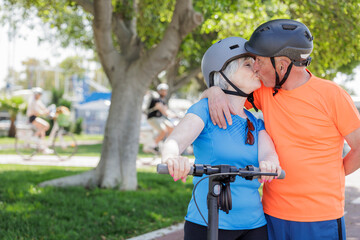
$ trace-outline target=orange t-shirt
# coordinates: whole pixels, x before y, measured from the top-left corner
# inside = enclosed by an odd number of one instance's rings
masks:
[[[282,180],[276,180],[265,184],[263,192],[263,202],[264,212],[274,217],[286,220],[297,221],[320,221],[341,218],[344,213],[345,176],[342,155],[343,145],[345,136],[360,127],[360,116],[351,98],[344,90],[334,83],[328,80],[321,79],[311,75],[310,80],[300,87],[289,91],[282,89],[273,97],[273,88],[262,87],[254,92],[255,105],[263,112],[266,130],[273,140],[279,157],[281,167],[286,171],[286,178]],[[247,103],[247,107],[251,108],[251,104]]]

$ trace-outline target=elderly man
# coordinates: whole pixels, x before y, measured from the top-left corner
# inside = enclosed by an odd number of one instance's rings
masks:
[[[286,171],[286,180],[264,183],[263,198],[263,204],[268,224],[269,239],[283,240],[322,239],[346,239],[344,218],[345,176],[357,170],[360,166],[360,116],[349,95],[341,88],[333,82],[316,77],[306,69],[311,60],[310,54],[313,48],[313,38],[308,28],[300,22],[284,19],[280,19],[267,22],[259,26],[245,45],[247,50],[257,56],[253,69],[262,82],[262,87],[254,92],[253,97],[255,106],[262,110],[266,129],[274,142],[282,168]],[[227,101],[223,92],[215,87],[204,92],[203,96],[208,97],[211,117],[214,123],[225,129],[227,125],[224,116],[231,126],[231,118],[230,114],[233,110]],[[345,138],[352,150],[342,159],[342,152]],[[248,102],[247,107],[252,108]]]

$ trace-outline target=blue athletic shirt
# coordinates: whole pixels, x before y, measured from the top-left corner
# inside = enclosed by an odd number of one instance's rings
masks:
[[[232,115],[233,124],[225,129],[220,128],[212,123],[209,113],[208,103],[208,99],[203,99],[190,107],[187,113],[192,113],[200,117],[204,123],[204,129],[193,143],[195,159],[195,164],[208,164],[212,165],[227,164],[239,168],[243,168],[250,164],[259,167],[258,158],[258,132],[265,129],[263,121],[254,117],[249,111],[245,110],[246,115],[253,124],[256,130],[252,131],[255,139],[254,145],[249,145],[245,144],[247,123],[245,119],[237,115]],[[219,229],[232,230],[237,230],[252,229],[264,226],[266,222],[260,197],[258,190],[260,183],[256,180],[250,181],[237,176],[236,181],[230,184],[232,196],[232,210],[227,214],[223,211],[219,209]],[[207,195],[208,191],[208,179],[204,179],[197,187],[195,193],[196,201],[203,215],[208,223]],[[206,226],[197,209],[192,195],[188,208],[188,211],[185,220],[201,225]],[[194,185],[205,176],[201,177],[193,177],[193,183]]]

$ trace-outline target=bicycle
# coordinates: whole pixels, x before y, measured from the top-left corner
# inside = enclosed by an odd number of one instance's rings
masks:
[[[191,168],[188,174],[198,177],[202,177],[204,175],[210,175],[203,178],[194,186],[193,193],[194,201],[202,218],[207,225],[207,240],[218,240],[218,227],[219,209],[227,213],[232,209],[232,203],[230,187],[230,183],[235,181],[235,177],[238,176],[245,178],[247,180],[253,180],[262,176],[277,176],[277,173],[271,173],[261,172],[259,168],[249,165],[244,168],[239,168],[232,166],[223,164],[214,166],[202,164],[194,164]],[[196,202],[195,191],[198,184],[206,178],[209,178],[209,189],[207,198],[208,212],[208,224],[200,211]],[[160,174],[169,174],[168,168],[166,164],[157,164],[157,172]],[[281,175],[276,179],[285,179],[285,173],[282,169]]]
[[[67,160],[73,156],[77,152],[78,146],[74,135],[63,127],[58,125],[55,120],[53,128],[50,134],[49,142],[51,143],[50,148],[57,157],[62,161]],[[30,124],[28,124],[22,127],[17,127],[16,131],[15,148],[16,152],[25,160],[30,160],[35,155],[40,153],[44,153],[43,151],[41,140],[38,136],[35,136],[36,128]]]

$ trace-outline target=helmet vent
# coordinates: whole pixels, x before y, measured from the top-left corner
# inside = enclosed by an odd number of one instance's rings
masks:
[[[288,24],[283,24],[282,27],[284,30],[294,30],[298,27],[296,25]]]
[[[239,48],[239,45],[237,44],[235,45],[233,45],[229,47],[231,50],[238,48]]]
[[[313,35],[312,37],[309,32],[305,31],[305,33],[304,33],[306,38],[310,41],[314,40],[313,39]]]
[[[267,27],[261,29],[259,32],[262,32],[270,30],[270,27],[267,26]]]

